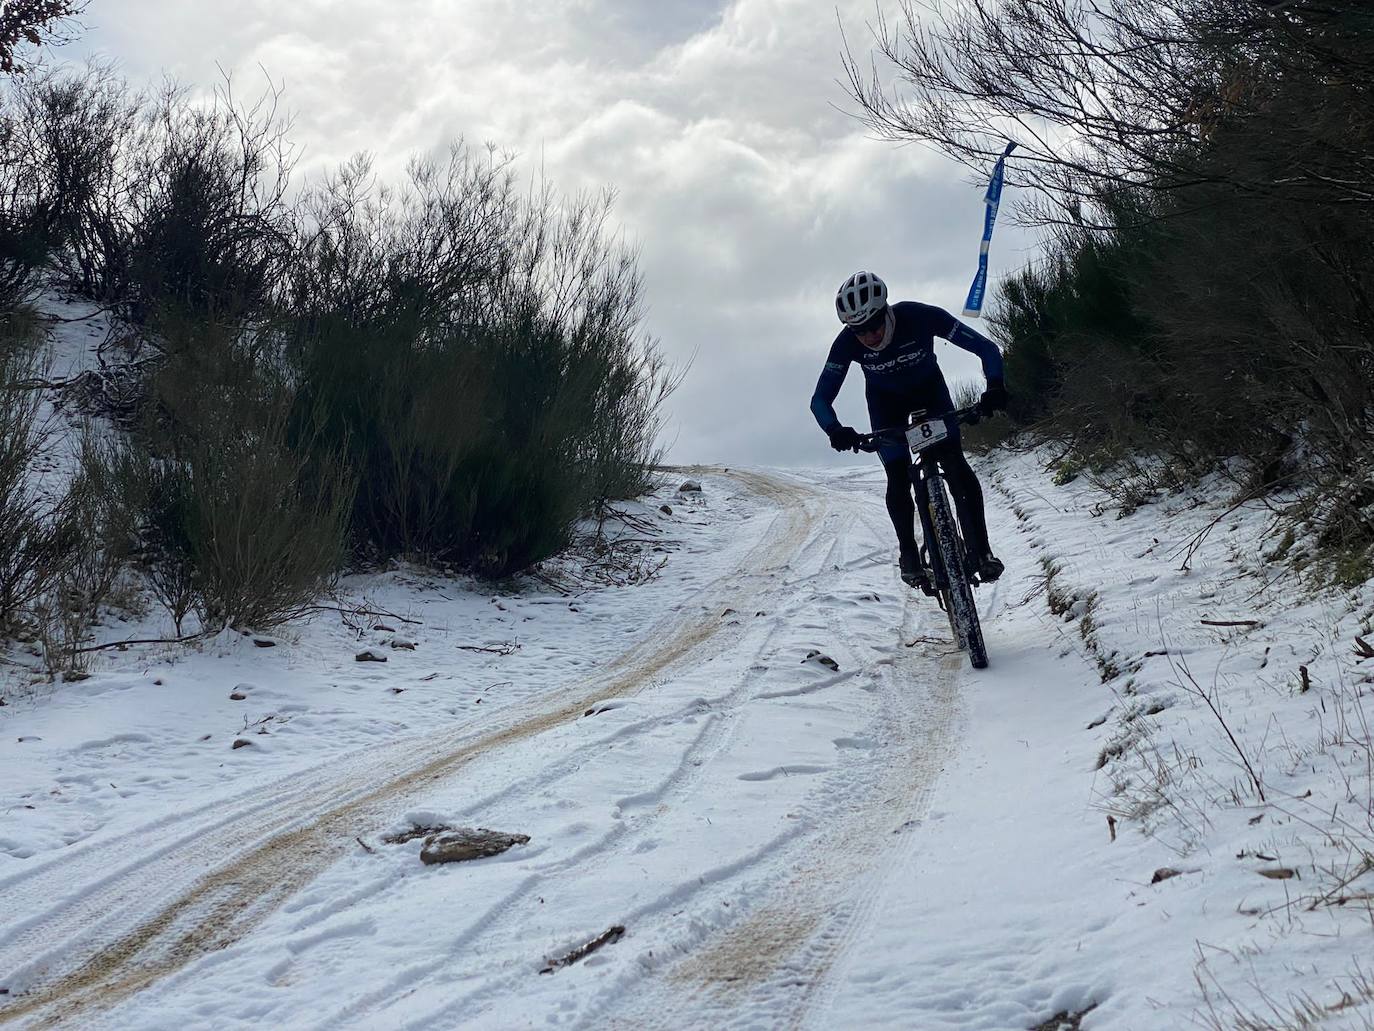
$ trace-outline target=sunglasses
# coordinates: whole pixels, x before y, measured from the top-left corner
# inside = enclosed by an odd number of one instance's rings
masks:
[[[867,335],[886,329],[887,312],[884,310],[877,313],[866,321],[850,328],[857,335]]]

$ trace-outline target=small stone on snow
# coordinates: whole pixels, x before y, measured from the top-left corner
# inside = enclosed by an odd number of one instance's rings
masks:
[[[812,662],[826,667],[837,673],[841,670],[838,664],[834,659],[816,650],[811,650],[807,655],[803,662]]]
[[[684,494],[692,492],[702,492],[702,487],[698,481],[692,480],[687,480],[678,488],[679,492]]]
[[[387,657],[383,654],[372,649],[366,649],[355,656],[356,662],[379,662],[384,663],[388,661]]]

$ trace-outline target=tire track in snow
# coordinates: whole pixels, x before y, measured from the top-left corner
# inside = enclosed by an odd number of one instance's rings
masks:
[[[959,652],[938,658],[936,674],[926,698],[903,698],[902,678],[894,668],[891,717],[904,728],[903,748],[893,749],[885,774],[837,825],[826,829],[826,841],[778,892],[779,896],[676,970],[672,978],[685,986],[702,986],[730,1011],[720,1015],[724,1024],[768,1015],[773,1026],[800,1026],[823,990],[831,966],[861,932],[881,893],[884,869],[897,869],[896,855],[908,852],[918,840],[913,828],[926,814],[938,776],[953,748],[957,709],[955,683],[965,661]],[[929,663],[912,660],[900,671],[915,679],[919,672],[930,674]],[[904,620],[913,636],[919,632],[920,621]],[[742,994],[758,1004],[743,1005]],[[840,799],[835,808],[848,809]]]
[[[794,871],[764,902],[723,931],[695,943],[691,955],[641,986],[618,985],[604,1012],[583,1023],[609,1022],[614,1026],[801,1026],[831,992],[829,975],[833,965],[848,952],[869,921],[887,875],[918,842],[916,829],[928,808],[940,772],[955,746],[960,709],[956,687],[965,659],[952,649],[934,655],[902,649],[885,679],[882,720],[895,731],[880,768],[867,780],[825,798],[827,810],[846,814],[837,820],[818,814],[815,828],[766,856],[768,864]],[[944,621],[922,598],[907,594],[901,633],[905,641]],[[616,1003],[627,996],[637,1000],[627,1008]]]
[[[730,690],[709,705],[709,725],[689,743],[668,775],[654,788],[631,799],[639,812],[597,840],[525,878],[440,948],[440,954],[393,975],[387,983],[335,1012],[318,1027],[391,1025],[385,1005],[408,996],[437,976],[451,977],[465,956],[482,955],[482,943],[509,934],[509,924],[520,925],[522,915],[539,908],[538,897],[559,894],[558,874],[578,874],[593,860],[601,870],[634,851],[635,844],[653,836],[664,812],[689,797],[700,782],[708,776],[711,762],[728,751],[746,706],[762,696],[753,669],[769,652],[782,625],[771,619],[745,660],[731,658],[737,672]],[[580,770],[611,742],[644,733],[686,714],[678,712],[637,721],[598,741],[587,743],[538,773],[519,779],[470,807],[473,813],[512,793],[532,793],[551,786],[569,772]],[[403,1027],[449,1026],[460,1021],[472,1022],[486,1003],[517,991],[530,971],[524,967],[494,979],[418,1018],[406,1018]],[[821,550],[823,566],[843,550],[852,524],[831,512],[789,564],[808,565]],[[718,871],[674,888],[669,897],[673,905],[683,905],[701,890],[713,889],[729,877],[753,870],[753,863],[744,863],[736,870]],[[659,900],[622,918],[641,927],[643,919],[660,914],[669,901]],[[786,580],[777,589],[791,596],[796,581]]]
[[[736,570],[697,592],[700,612],[664,621],[596,678],[551,693],[561,702],[542,711],[528,703],[504,718],[502,726],[457,742],[446,734],[413,757],[398,756],[382,768],[363,759],[349,777],[284,795],[294,801],[295,812],[268,818],[267,837],[259,826],[242,827],[261,810],[274,808],[283,796],[248,806],[245,814],[226,820],[211,837],[175,845],[106,878],[95,890],[64,901],[10,935],[0,956],[0,969],[9,969],[26,990],[0,1004],[0,1024],[31,1017],[35,1026],[52,1026],[92,1009],[112,1006],[200,958],[238,942],[349,848],[359,829],[384,822],[398,800],[433,781],[448,777],[482,755],[580,717],[589,705],[609,694],[629,696],[715,638],[735,637],[718,616],[722,605],[748,606],[748,600],[766,590],[789,560],[812,543],[812,529],[826,507],[813,489],[791,478],[737,470],[728,475],[747,490],[780,506],[772,524]],[[113,906],[124,919],[132,912],[156,912],[116,938],[98,916]],[[220,860],[188,887],[178,869],[202,869]],[[104,943],[91,947],[93,916]],[[58,864],[48,881],[63,876]]]

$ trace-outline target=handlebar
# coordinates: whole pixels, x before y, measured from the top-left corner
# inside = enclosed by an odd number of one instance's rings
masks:
[[[877,451],[880,443],[885,442],[906,446],[906,427],[893,427],[875,431],[871,433],[859,435],[858,450],[871,453]],[[957,423],[968,425],[976,424],[985,417],[980,407],[976,404],[965,408],[953,410],[942,415],[924,415],[925,420],[940,418],[952,419]]]

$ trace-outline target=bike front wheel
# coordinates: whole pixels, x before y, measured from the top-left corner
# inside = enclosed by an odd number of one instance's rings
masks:
[[[928,484],[932,522],[948,587],[946,591],[946,605],[956,642],[967,652],[971,666],[976,669],[986,668],[988,660],[980,623],[966,567],[963,546],[942,479],[938,475],[930,477]]]

